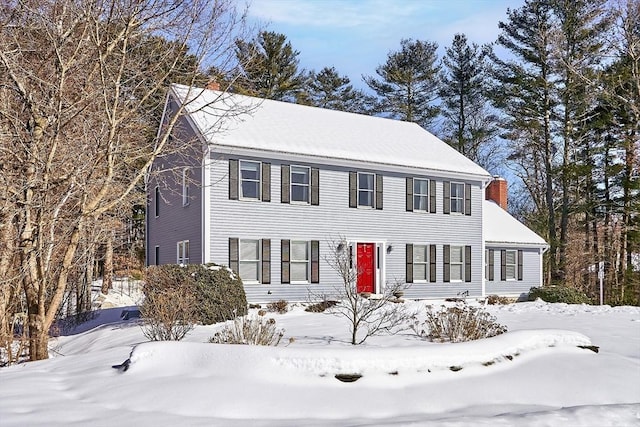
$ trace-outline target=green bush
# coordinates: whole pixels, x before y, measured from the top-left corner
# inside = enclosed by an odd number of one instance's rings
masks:
[[[210,324],[232,319],[238,316],[243,316],[247,314],[247,302],[242,282],[239,277],[226,267],[213,264],[206,265],[188,265],[184,266],[170,265],[150,266],[146,272],[146,281],[143,289],[145,296],[157,291],[161,288],[169,287],[178,289],[182,292],[193,297],[193,321],[203,324]]]
[[[546,302],[553,303],[560,302],[558,303],[577,304],[590,304],[592,303],[587,295],[577,289],[564,286],[546,286],[544,287],[532,287],[529,292],[528,297],[528,301],[533,301],[539,298]]]

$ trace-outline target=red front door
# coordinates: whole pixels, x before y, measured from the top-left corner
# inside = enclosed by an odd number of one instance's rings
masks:
[[[375,293],[375,243],[357,243],[357,263],[356,265],[358,270],[357,281],[357,292],[359,293],[364,292]]]

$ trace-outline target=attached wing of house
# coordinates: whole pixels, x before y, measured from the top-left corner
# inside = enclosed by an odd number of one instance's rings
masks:
[[[343,284],[329,260],[336,251],[342,251],[358,275],[356,286],[361,292],[380,293],[391,283],[408,283],[407,298],[437,298],[460,295],[481,296],[487,292],[490,281],[485,281],[484,187],[493,179],[488,172],[416,124],[175,85],[168,95],[163,126],[182,108],[172,139],[199,149],[190,156],[171,154],[157,161],[148,184],[147,257],[148,264],[214,262],[230,266],[241,275],[249,301],[289,300],[302,302],[311,296],[329,295]],[[539,284],[540,275],[525,282]],[[514,294],[520,291],[509,289],[502,293]],[[502,284],[506,287],[513,283],[507,278]]]

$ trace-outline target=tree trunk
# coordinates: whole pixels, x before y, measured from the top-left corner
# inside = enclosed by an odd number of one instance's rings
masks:
[[[109,233],[106,243],[103,277],[101,292],[106,295],[112,287],[113,275],[113,237],[111,233]]]

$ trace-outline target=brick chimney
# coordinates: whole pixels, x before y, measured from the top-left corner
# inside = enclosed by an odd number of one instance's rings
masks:
[[[485,192],[485,199],[494,201],[501,207],[505,210],[507,210],[507,182],[505,179],[498,176],[495,176],[493,180],[487,185]]]
[[[206,86],[206,89],[210,90],[214,90],[219,91],[220,89],[220,85],[217,81],[213,80],[212,80],[208,82]]]

